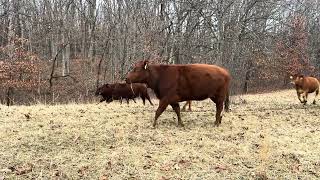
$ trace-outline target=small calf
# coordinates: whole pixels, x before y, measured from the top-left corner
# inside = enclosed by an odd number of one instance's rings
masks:
[[[105,101],[109,103],[113,101],[114,100],[120,100],[121,104],[122,103],[122,99],[126,99],[127,103],[129,103],[129,99],[131,99],[135,102],[134,98],[139,97],[143,100],[143,104],[145,105],[145,98],[149,101],[152,106],[153,104],[148,94],[146,85],[141,83],[134,83],[130,84],[122,83],[116,83],[114,84],[105,84],[97,89],[95,95],[97,96],[101,95],[102,97],[103,98],[99,101],[101,102]]]
[[[296,88],[298,98],[301,103],[306,104],[307,102],[307,98],[309,93],[311,93],[315,92],[315,97],[313,103],[314,104],[316,104],[316,100],[319,93],[320,84],[318,80],[316,78],[312,77],[305,76],[301,75],[297,74],[299,75],[290,76],[290,78],[295,86],[295,90]],[[302,98],[301,100],[301,96],[302,94]]]

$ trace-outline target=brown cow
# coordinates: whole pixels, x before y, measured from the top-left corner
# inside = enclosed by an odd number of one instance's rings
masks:
[[[183,106],[182,111],[186,111],[186,108],[188,106],[188,109],[189,111],[193,111],[191,110],[191,101],[187,101],[184,106]],[[189,105],[189,106],[188,105]]]
[[[305,105],[307,102],[307,98],[309,93],[311,93],[315,92],[315,97],[313,103],[314,104],[316,104],[316,99],[319,93],[320,84],[318,80],[316,78],[312,77],[305,76],[295,74],[297,75],[291,76],[290,77],[290,78],[295,86],[295,87],[299,101]],[[301,94],[303,99],[302,101],[301,99]]]
[[[135,102],[134,98],[139,97],[143,100],[143,104],[145,104],[145,98],[149,101],[151,105],[153,105],[147,91],[147,88],[145,84],[137,83],[130,84],[122,83],[116,83],[114,84],[105,84],[97,89],[95,95],[97,96],[101,95],[102,97],[103,98],[99,101],[101,102],[105,101],[109,103],[110,102],[114,100],[120,100],[121,104],[122,103],[122,99],[126,99],[127,103],[129,103],[129,99],[131,99]]]
[[[179,102],[193,100],[203,100],[209,97],[216,105],[216,117],[215,126],[221,124],[223,105],[225,100],[225,109],[228,110],[229,102],[229,85],[231,78],[228,71],[221,67],[213,65],[201,64],[175,65],[171,65],[149,64],[149,61],[139,61],[134,66],[132,71],[127,74],[126,83],[134,83],[138,82],[147,84],[149,88],[153,89],[158,99],[160,99],[158,108],[155,115],[153,126],[156,126],[158,118],[166,108],[170,104],[176,113],[178,118],[178,125],[183,126],[180,115],[180,111]]]

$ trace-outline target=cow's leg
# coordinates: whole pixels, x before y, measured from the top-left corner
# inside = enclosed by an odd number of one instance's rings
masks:
[[[145,105],[145,98],[142,94],[142,96],[140,96],[143,102],[143,105]]]
[[[134,98],[133,97],[132,99],[134,102],[135,104],[136,102]]]
[[[126,101],[128,105],[129,103],[129,98],[126,98]]]
[[[182,111],[186,111],[186,107],[189,101],[186,101],[186,102],[183,107],[182,110]]]
[[[158,118],[167,107],[168,106],[168,102],[165,100],[160,100],[159,103],[158,110],[157,108],[154,120],[153,127],[155,128],[157,124],[157,120]]]
[[[99,102],[98,101],[97,105],[102,102],[106,100],[103,98],[101,98]]]
[[[314,104],[316,104],[316,102],[320,89],[319,91],[319,87],[315,92],[315,97],[313,103]]]
[[[153,105],[153,103],[152,103],[149,95],[147,93],[146,97],[150,104]]]
[[[176,112],[178,119],[178,126],[183,127],[184,125],[182,122],[180,114],[180,108],[179,103],[174,103],[170,104],[175,112]]]
[[[303,95],[303,104],[306,105],[308,96],[308,92],[304,92]]]
[[[300,102],[303,103],[303,101],[301,99],[301,95],[298,91],[297,94],[297,95]]]
[[[122,98],[120,98],[120,104],[122,104]]]
[[[113,99],[111,98],[105,99],[107,104],[108,103],[109,103],[113,101]]]
[[[191,101],[186,101],[186,102],[182,109],[184,111],[186,111],[187,104],[188,106],[188,111],[192,111],[191,108]]]
[[[216,104],[216,118],[215,125],[218,126],[221,124],[222,116],[221,114],[223,109],[223,101],[218,101]]]
[[[220,98],[216,97],[218,98],[211,98],[211,101],[212,99],[214,103],[215,101],[216,107],[216,121],[214,122],[215,126],[219,126],[221,123],[222,118],[221,114],[223,110],[223,104],[224,100],[223,99],[225,98]]]

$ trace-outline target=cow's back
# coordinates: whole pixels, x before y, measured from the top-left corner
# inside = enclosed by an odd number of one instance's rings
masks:
[[[132,96],[131,95],[131,91],[129,91],[129,86],[128,88],[127,84],[121,83],[115,83],[113,94],[114,97],[120,97],[124,98]]]
[[[209,97],[226,96],[229,87],[229,83],[231,78],[228,71],[218,66],[213,65],[199,64],[192,64],[188,65],[174,65],[168,66],[163,68],[161,75],[161,87],[163,91],[170,91],[167,93],[176,93],[181,97],[181,101],[188,100],[201,100],[205,99]]]
[[[115,96],[120,96],[124,98],[133,98],[139,96],[141,94],[145,94],[147,92],[147,88],[145,84],[139,83],[125,84],[127,83],[119,83],[115,86],[114,95]]]
[[[320,85],[318,79],[313,77],[305,77],[305,80],[303,86],[304,86],[303,88],[309,92],[307,93],[311,93],[317,90],[317,88],[318,90]]]
[[[180,77],[181,81],[178,81],[182,84],[180,86],[181,88],[190,89],[189,92],[191,95],[201,99],[209,97],[222,96],[224,96],[228,88],[230,80],[230,76],[228,72],[224,69],[220,67],[212,65],[195,64],[193,65],[187,65],[186,68],[186,73],[180,73]]]
[[[147,91],[147,86],[145,84],[141,83],[133,83],[132,86],[133,90],[138,92],[141,93]]]

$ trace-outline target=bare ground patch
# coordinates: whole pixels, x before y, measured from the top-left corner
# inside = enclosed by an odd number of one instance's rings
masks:
[[[148,104],[144,107],[139,99],[137,104],[132,102],[128,105],[116,103],[108,104],[76,104],[47,106],[43,105],[27,106],[0,107],[0,178],[13,179],[42,179],[141,179],[298,179],[320,179],[320,105],[304,105],[299,104],[294,91],[281,91],[274,93],[249,95],[232,97],[233,104],[231,112],[225,113],[220,127],[213,127],[214,118],[213,103],[208,100],[194,103],[193,112],[183,112],[182,117],[186,128],[178,128],[175,114],[170,107],[159,117],[158,129],[152,129],[151,125],[157,105],[153,106]]]

